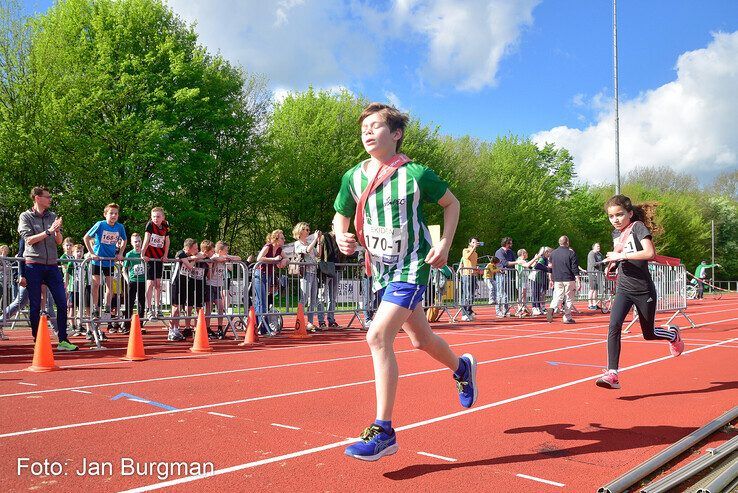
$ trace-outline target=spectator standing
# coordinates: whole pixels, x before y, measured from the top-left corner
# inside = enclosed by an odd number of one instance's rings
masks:
[[[48,210],[52,200],[52,196],[47,188],[38,186],[31,189],[32,208],[22,213],[19,218],[18,233],[25,241],[23,256],[26,262],[25,273],[30,304],[30,318],[32,333],[35,341],[40,319],[41,297],[42,284],[46,285],[56,305],[58,342],[57,350],[76,351],[78,346],[69,343],[67,335],[67,306],[66,293],[61,272],[58,267],[58,246],[63,242],[62,229],[62,218]]]
[[[514,252],[512,251],[513,241],[511,237],[506,237],[501,240],[501,246],[495,253],[495,257],[499,258],[499,268],[502,270],[496,275],[497,295],[497,301],[496,310],[498,318],[503,318],[511,315],[508,313],[509,307],[508,299],[509,293],[509,288],[516,273],[511,269],[518,263]]]
[[[603,272],[603,266],[602,262],[604,257],[601,253],[601,247],[599,243],[594,243],[592,246],[592,250],[588,253],[587,260],[587,270],[589,287],[588,298],[588,308],[596,311],[599,294],[599,290],[603,288],[604,279]]]
[[[468,247],[462,251],[462,259],[460,268],[461,272],[462,302],[462,321],[472,321],[476,318],[472,308],[474,303],[474,297],[476,290],[476,279],[478,267],[478,254],[476,250],[480,243],[477,237],[473,237],[469,239]]]
[[[578,287],[578,279],[579,265],[577,255],[569,246],[569,239],[566,235],[559,238],[559,247],[551,253],[552,273],[552,279],[554,287],[553,297],[547,315],[547,321],[552,323],[553,311],[554,307],[557,307],[563,298],[564,304],[563,324],[571,324],[575,323],[571,315],[575,293]]]

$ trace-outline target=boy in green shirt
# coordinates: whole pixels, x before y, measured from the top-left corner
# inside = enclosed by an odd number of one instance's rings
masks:
[[[124,327],[122,333],[126,334],[130,332],[131,324],[130,320],[132,313],[134,303],[137,303],[137,311],[140,316],[143,314],[145,305],[146,283],[145,266],[141,259],[142,245],[142,237],[137,233],[131,234],[131,241],[133,248],[126,255],[123,264],[123,273],[128,285],[125,302]]]
[[[366,336],[373,358],[377,403],[376,421],[361,433],[361,440],[346,449],[345,454],[362,460],[373,461],[396,452],[398,447],[391,421],[398,380],[398,369],[393,347],[394,339],[401,328],[407,333],[414,347],[423,350],[453,371],[462,406],[471,408],[477,397],[475,358],[467,353],[458,358],[445,341],[432,331],[423,310],[422,301],[432,267],[441,268],[446,264],[459,217],[460,205],[445,183],[431,170],[398,153],[403,137],[408,118],[393,107],[373,102],[363,112],[360,118],[362,143],[370,158],[358,164],[345,173],[333,207],[336,211],[333,223],[339,250],[346,255],[353,255],[360,242],[367,251],[365,256],[374,284],[374,290],[380,292],[382,299]],[[437,245],[431,246],[431,236],[426,225],[421,206],[422,201],[438,203],[444,210],[444,232]],[[353,215],[357,235],[347,233]]]

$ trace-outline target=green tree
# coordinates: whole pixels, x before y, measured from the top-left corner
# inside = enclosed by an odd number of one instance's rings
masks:
[[[158,0],[62,0],[33,21],[32,45],[27,57],[39,102],[38,125],[29,140],[44,138],[44,151],[15,162],[25,168],[50,170],[48,183],[57,191],[59,212],[65,217],[66,233],[79,237],[101,214],[105,203],[113,201],[122,205],[122,219],[131,230],[141,230],[153,205],[163,205],[172,220],[177,241],[186,236],[234,237],[240,227],[237,211],[247,207],[260,151],[260,129],[268,106],[264,87],[219,56],[212,56],[197,44],[196,34]]]

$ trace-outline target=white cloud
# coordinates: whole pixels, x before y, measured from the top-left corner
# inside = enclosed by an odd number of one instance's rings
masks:
[[[389,0],[390,8],[368,0],[210,0],[167,0],[170,7],[188,23],[195,23],[200,42],[251,72],[265,75],[274,86],[304,89],[309,85],[320,86],[358,83],[391,65],[395,47],[421,41],[417,59],[410,61],[410,71],[415,71],[424,78],[418,84],[451,85],[460,90],[475,91],[494,84],[500,61],[517,44],[522,28],[532,23],[532,10],[540,0],[467,0],[463,2],[452,0]]]
[[[458,90],[475,91],[494,84],[500,61],[517,44],[522,28],[533,23],[532,11],[540,0],[468,0],[462,3],[455,0],[396,0],[393,16],[400,25],[424,35],[428,41],[428,61],[422,72],[436,82],[452,83]]]
[[[738,108],[736,93],[738,86],[738,31],[733,33],[717,33],[706,48],[684,53],[679,58],[676,65],[677,79],[620,104],[620,155],[621,177],[636,167],[666,165],[677,171],[704,177],[738,167],[738,134],[735,125]],[[611,103],[601,93],[593,98],[593,105],[601,110],[596,123],[582,129],[561,126],[537,133],[531,137],[536,143],[553,142],[572,151],[579,178],[591,182],[614,182],[614,111]]]
[[[393,106],[399,110],[405,112],[408,110],[404,109],[402,103],[399,98],[394,92],[390,91],[385,91],[385,97],[388,102]]]
[[[363,22],[361,10],[352,8],[347,2],[331,0],[278,0],[213,0],[208,2],[196,0],[168,0],[169,6],[188,23],[195,23],[200,42],[214,52],[220,52],[224,57],[245,67],[248,72],[266,75],[272,85],[302,89],[309,85],[326,86],[342,83],[373,73],[379,60],[379,52],[366,43],[371,29]]]

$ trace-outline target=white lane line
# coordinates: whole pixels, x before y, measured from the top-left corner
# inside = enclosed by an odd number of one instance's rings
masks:
[[[18,382],[19,385],[32,386],[38,386],[38,384],[25,382]]]
[[[311,361],[304,361],[275,365],[234,369],[192,374],[183,374],[166,377],[159,377],[147,379],[123,381],[72,387],[41,390],[18,393],[0,394],[0,398],[34,394],[59,392],[74,389],[84,389],[136,384],[191,378],[238,373],[319,364],[370,358],[368,354]],[[506,341],[519,339],[540,337],[542,335],[551,335],[586,330],[594,326],[590,326],[560,331],[555,331],[524,335],[509,336],[500,338],[454,344],[450,344],[451,347],[472,345]],[[415,349],[397,350],[395,354],[411,353],[416,351]],[[603,338],[600,342],[604,342]]]
[[[452,462],[457,462],[457,459],[453,458],[446,457],[429,453],[420,451],[416,454],[420,455],[438,459],[445,461]]]
[[[501,326],[496,325],[489,327],[471,327],[467,329],[455,327],[438,328],[445,335],[473,335],[479,332],[486,332],[502,330],[518,327],[528,327],[537,325],[548,326],[546,320],[538,321],[532,321]],[[102,362],[89,363],[74,365],[62,365],[61,369],[130,363],[127,361],[104,361]],[[307,348],[314,348],[317,346],[307,345],[296,345],[298,346],[278,347],[270,347],[264,348],[260,351],[276,351],[295,350]],[[366,344],[363,340],[358,340],[335,342],[330,342],[319,347],[358,344]],[[219,351],[207,355],[207,357],[248,354],[243,351]],[[733,312],[735,308],[704,312],[692,313],[693,318],[695,316],[726,312]],[[562,331],[552,331],[551,334],[584,330],[591,328],[601,327],[602,323],[597,325]],[[449,345],[452,347],[477,344],[482,344],[488,342],[492,342],[492,340],[472,342],[465,342]],[[173,357],[163,358],[154,357],[154,361],[164,361],[172,359],[186,359],[188,356],[177,356]],[[15,369],[13,370],[0,370],[0,374],[14,373],[18,373],[26,371],[25,369]],[[722,303],[700,305],[701,308],[707,308],[715,306],[726,306]],[[596,315],[589,320],[604,318],[609,317]],[[408,336],[398,335],[396,340],[407,339]],[[203,355],[190,356],[188,357],[198,359],[203,358]],[[20,355],[4,355],[0,357],[17,357]],[[17,394],[7,394],[0,397],[8,397]],[[51,391],[70,390],[68,389],[56,389]],[[172,347],[170,346],[152,346],[152,348],[157,347]],[[181,378],[187,378],[189,375],[182,375]],[[414,351],[408,350],[406,351],[399,351],[395,353]],[[126,348],[113,348],[122,350]],[[91,386],[77,388],[90,388]],[[510,340],[508,339],[498,339],[501,340]],[[509,339],[514,339],[517,337],[513,337]],[[489,321],[491,324],[494,320]]]
[[[132,398],[128,397],[127,400],[135,402],[150,404],[151,402],[152,401],[136,398]]]
[[[272,426],[284,428],[294,430],[299,430],[302,428],[287,425],[276,423],[271,423]]]
[[[560,487],[564,487],[566,485],[565,484],[552,481],[536,477],[523,474],[516,474],[516,476],[522,478],[527,479],[538,482],[543,483],[554,486]]]
[[[202,475],[184,477],[127,490],[120,493],[140,493],[191,482],[211,477],[256,467],[316,453],[350,444],[356,441],[355,437],[346,440],[270,458],[258,461],[250,462],[221,469]],[[543,394],[585,382],[590,382],[601,375],[597,374],[563,384],[477,407],[396,428],[396,431],[406,430],[484,410],[531,397]],[[672,358],[670,355],[622,368],[621,372],[656,363]],[[717,343],[713,345],[686,351],[682,355],[700,351],[710,347],[717,347],[724,343]],[[723,342],[730,343],[738,341],[738,337]]]
[[[88,391],[76,389],[72,389],[69,391],[73,392],[85,394],[91,394],[93,393]]]
[[[237,416],[232,415],[215,412],[209,412],[206,414],[223,417],[230,418],[234,418]]]
[[[1,438],[73,428],[123,421],[153,416],[200,410],[231,405],[320,392],[374,383],[374,379],[329,386],[254,397],[225,402],[208,404],[179,409],[112,418],[87,422],[82,422],[8,433],[0,434]],[[499,358],[478,362],[479,365],[511,360],[516,359],[605,343],[604,340],[576,345]],[[400,375],[399,379],[448,371],[448,367],[434,369]],[[738,341],[738,337],[714,344],[693,349],[683,352],[685,354]],[[600,376],[599,374],[593,377],[589,377],[556,387],[561,388]],[[656,362],[671,358],[670,355],[651,361]],[[474,412],[482,408],[477,407],[463,412]],[[637,336],[628,336],[624,339]],[[508,401],[499,401],[504,404]],[[628,368],[634,368],[638,366],[633,366]]]

